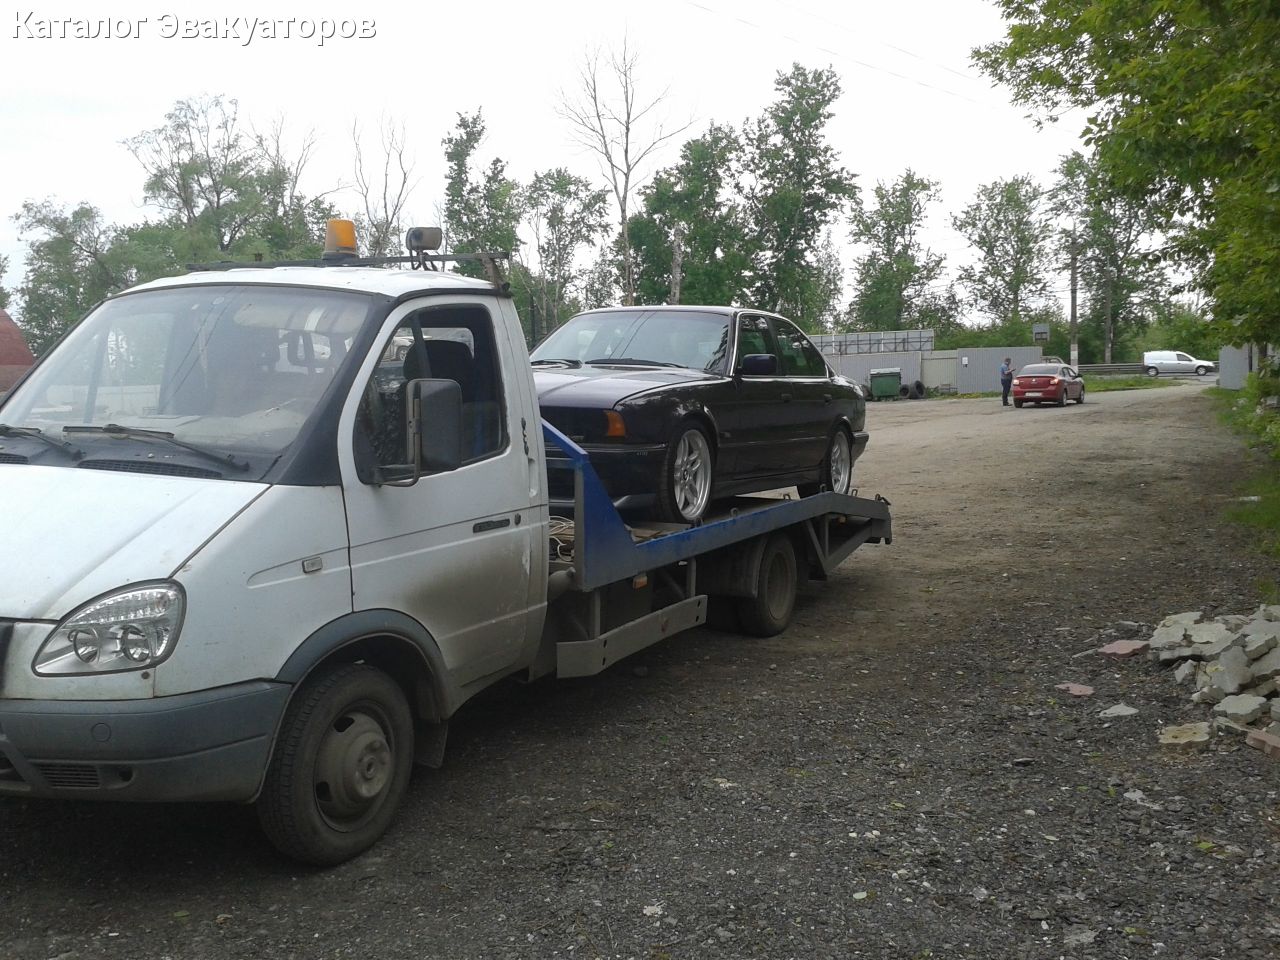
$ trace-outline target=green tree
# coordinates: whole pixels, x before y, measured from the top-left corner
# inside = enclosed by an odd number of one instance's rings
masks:
[[[744,133],[745,150],[740,185],[753,235],[751,245],[755,261],[750,294],[754,304],[789,315],[811,330],[821,321],[811,313],[817,301],[808,286],[827,282],[818,265],[824,233],[858,197],[854,176],[838,163],[838,153],[827,139],[827,126],[841,89],[837,74],[831,68],[809,70],[796,63],[789,72],[779,72],[774,85],[779,97],[757,121],[747,123]]]
[[[105,297],[136,282],[136,273],[123,255],[119,228],[104,223],[100,211],[88,204],[81,204],[69,210],[48,201],[38,203],[29,200],[15,217],[21,235],[35,234],[28,242],[25,275],[17,290],[22,304],[20,325],[33,352],[38,356],[44,352],[74,323]]]
[[[536,340],[569,317],[568,306],[571,294],[584,278],[579,259],[585,250],[594,248],[596,243],[608,230],[608,195],[605,190],[594,188],[590,182],[560,167],[546,172],[535,174],[528,186],[523,189],[520,204],[533,240],[536,268],[528,270],[528,281],[533,299],[534,313],[530,318],[532,339]]]
[[[153,253],[169,245],[175,250],[202,251],[198,259],[245,259],[259,254],[268,259],[304,258],[319,255],[324,222],[336,212],[323,196],[306,197],[299,186],[315,147],[314,137],[307,136],[298,150],[287,150],[282,123],[277,122],[266,135],[254,134],[241,123],[237,101],[218,96],[177,101],[161,126],[123,141],[145,171],[144,198],[165,214],[149,233],[146,244]],[[165,229],[185,234],[167,241],[158,234]],[[168,272],[180,270],[186,261],[170,262]]]
[[[852,213],[853,239],[868,249],[855,262],[855,291],[848,318],[850,327],[860,330],[897,330],[920,326],[923,314],[937,315],[940,311],[939,296],[931,290],[942,278],[945,258],[932,253],[923,246],[918,234],[925,224],[927,206],[939,199],[938,184],[907,169],[895,182],[876,184],[874,207],[856,207]]]
[[[0,282],[0,310],[6,309],[9,304],[11,295],[8,289]],[[4,276],[8,269],[8,258],[0,254],[0,281],[2,281]]]
[[[1008,27],[1006,39],[975,51],[975,60],[991,77],[1010,86],[1016,101],[1052,113],[1077,106],[1086,110],[1085,134],[1116,188],[1162,215],[1173,240],[1167,254],[1194,268],[1198,284],[1211,296],[1214,314],[1231,342],[1280,342],[1280,179],[1280,17],[1270,0],[996,0]]]
[[[735,172],[741,163],[741,141],[735,129],[714,124],[702,135],[683,144],[678,162],[656,174],[643,191],[643,211],[631,219],[629,236],[633,249],[637,300],[642,303],[682,302],[729,305],[743,301],[749,282],[752,266],[748,224],[733,189]],[[673,282],[673,269],[679,266],[679,284]]]
[[[481,110],[471,114],[458,113],[457,129],[443,140],[447,167],[444,211],[448,249],[455,253],[496,252],[516,252],[520,245],[518,230],[522,215],[520,189],[516,181],[506,176],[506,162],[496,157],[477,173],[475,155],[485,136],[486,129]],[[459,271],[471,276],[483,276],[483,268],[476,264],[461,264]]]
[[[1063,158],[1058,170],[1059,179],[1052,192],[1054,212],[1071,224],[1066,237],[1067,255],[1073,246],[1080,280],[1088,302],[1085,320],[1101,327],[1104,363],[1112,362],[1117,337],[1132,338],[1147,323],[1151,306],[1163,297],[1166,278],[1160,262],[1152,254],[1157,220],[1147,205],[1121,194],[1096,160],[1074,152]]]
[[[976,250],[979,259],[960,268],[957,275],[967,289],[971,304],[998,324],[1019,320],[1044,297],[1048,287],[1050,223],[1044,209],[1044,192],[1027,174],[979,186],[975,200],[953,219],[953,225]]]

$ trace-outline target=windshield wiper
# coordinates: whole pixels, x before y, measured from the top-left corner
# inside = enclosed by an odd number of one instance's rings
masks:
[[[6,424],[0,424],[0,437],[29,437],[40,441],[65,453],[73,459],[78,460],[84,456],[83,451],[69,442],[50,437],[37,428],[11,426]]]
[[[599,358],[585,361],[588,365],[637,365],[680,368],[682,364],[660,361],[626,357],[620,358]]]
[[[555,359],[548,358],[546,359],[536,359],[531,361],[531,365],[550,364],[562,364],[574,368],[578,368],[582,366],[582,361],[574,359],[555,358]]]
[[[123,426],[111,423],[101,426],[92,425],[84,426],[63,426],[63,433],[103,434],[114,437],[144,439],[160,439],[223,465],[239,471],[246,471],[251,467],[250,463],[240,460],[231,454],[221,454],[178,439],[170,432]]]

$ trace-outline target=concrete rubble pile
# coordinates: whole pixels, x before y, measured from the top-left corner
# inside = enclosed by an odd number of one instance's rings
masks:
[[[1152,661],[1172,667],[1176,681],[1192,690],[1192,700],[1211,706],[1211,721],[1164,728],[1159,739],[1169,747],[1207,745],[1211,734],[1244,736],[1249,745],[1280,761],[1280,605],[1263,605],[1250,616],[1228,615],[1205,620],[1200,612],[1182,613],[1165,618],[1146,640],[1121,640],[1101,648],[1100,653],[1120,658],[1146,653]]]

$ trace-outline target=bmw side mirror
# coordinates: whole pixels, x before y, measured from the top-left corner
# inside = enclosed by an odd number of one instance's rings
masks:
[[[778,359],[776,355],[770,354],[751,354],[743,356],[739,372],[745,376],[765,376],[776,375],[778,371]]]
[[[456,381],[445,379],[418,379],[406,383],[406,466],[382,468],[382,472],[393,472],[400,475],[399,479],[383,479],[383,484],[399,486],[412,486],[424,474],[447,472],[457,469],[462,461],[462,409],[460,386]]]

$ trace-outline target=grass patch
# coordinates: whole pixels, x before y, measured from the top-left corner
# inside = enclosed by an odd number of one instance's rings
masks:
[[[1162,388],[1182,386],[1183,381],[1167,378],[1139,376],[1120,376],[1118,377],[1093,377],[1086,379],[1086,392],[1096,393],[1127,390]]]
[[[1231,391],[1215,387],[1206,391],[1216,402],[1220,419],[1244,438],[1249,446],[1264,453],[1273,461],[1280,460],[1280,411],[1267,408],[1264,403],[1266,397],[1274,395],[1280,386],[1275,377],[1262,378],[1252,373],[1242,391]],[[1269,470],[1246,481],[1242,488],[1241,499],[1230,506],[1225,513],[1229,521],[1248,527],[1256,532],[1263,553],[1280,557],[1280,471]]]

